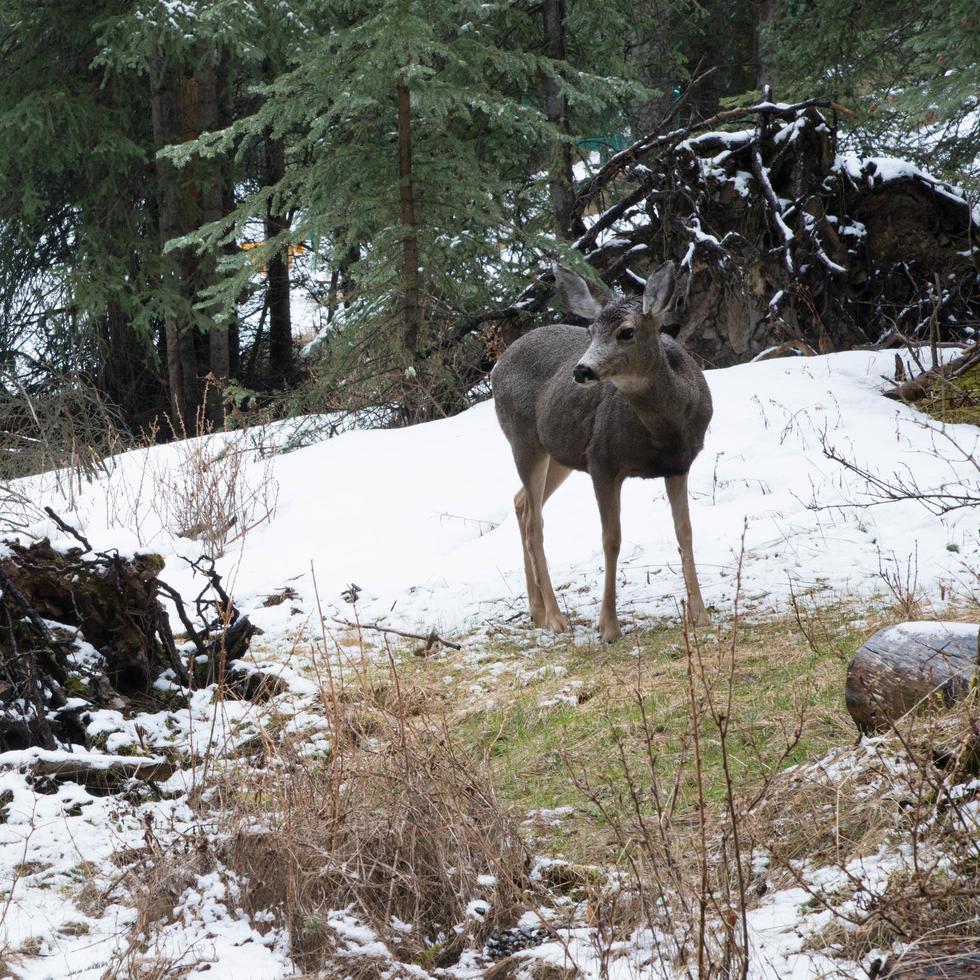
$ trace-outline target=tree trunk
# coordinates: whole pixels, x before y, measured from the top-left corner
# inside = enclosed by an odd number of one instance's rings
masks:
[[[177,296],[172,298],[164,316],[167,360],[167,373],[173,422],[176,427],[194,423],[200,406],[201,390],[192,324],[189,317],[189,309],[182,301],[188,299],[188,286],[185,261],[180,255],[172,253],[163,259],[169,270],[169,278]],[[151,42],[150,63],[152,128],[155,148],[159,149],[178,140],[182,131],[182,103],[186,105],[186,96],[182,101],[177,73],[167,62],[154,38]],[[183,234],[188,201],[182,175],[168,160],[156,160],[159,234],[162,249],[170,240]]]
[[[652,0],[650,11],[652,26],[645,30],[637,45],[637,55],[641,80],[647,88],[655,90],[656,94],[636,105],[631,118],[634,139],[655,131],[669,114],[674,103],[675,68],[671,50],[671,35],[670,8],[666,0]]]
[[[980,652],[977,626],[957,623],[917,622],[897,625],[881,630],[860,647],[848,667],[845,695],[848,710],[858,727],[865,732],[884,732],[913,708],[935,705],[948,706],[966,695],[972,679],[977,675]]]
[[[776,11],[776,0],[758,0],[757,9],[757,17],[755,33],[755,51],[756,85],[761,90],[765,84],[775,88],[777,80],[775,76],[774,61],[775,50],[773,40],[769,33],[773,25]]]
[[[214,322],[217,311],[195,307],[204,290],[216,280],[216,259],[212,256],[200,257],[185,249],[168,255],[174,294],[165,318],[170,399],[177,430],[195,434],[204,408],[211,423],[222,423],[221,385],[231,376],[232,348],[230,326]],[[228,58],[216,60],[203,46],[198,52],[196,71],[189,62],[169,62],[154,39],[151,43],[150,65],[152,126],[156,148],[197,138],[203,130],[218,130],[228,121]],[[158,219],[161,246],[223,216],[228,200],[229,169],[222,159],[195,159],[178,170],[166,160],[157,159]],[[203,406],[203,378],[209,373],[215,383],[208,388],[207,406]],[[203,331],[198,325],[202,316],[206,319]]]
[[[564,139],[555,144],[549,167],[549,188],[555,233],[562,238],[570,241],[584,230],[573,226],[574,198],[571,145]],[[542,7],[546,56],[555,61],[564,61],[566,57],[564,0],[544,0]],[[544,97],[546,117],[564,136],[568,131],[567,101],[556,80],[546,74],[544,81]]]
[[[221,75],[227,67],[222,61],[215,62],[213,54],[202,48],[196,82],[196,104],[192,111],[194,116],[186,121],[193,127],[185,138],[196,138],[201,132],[218,130],[224,125],[225,119],[222,103],[225,93]],[[231,355],[229,330],[227,325],[215,321],[216,310],[211,310],[211,320],[207,333],[210,382],[207,388],[206,415],[213,425],[223,425],[223,407],[222,388],[231,375]],[[224,213],[225,193],[224,167],[219,157],[206,160],[196,160],[193,165],[198,191],[198,209],[201,223],[208,223],[220,220]],[[216,257],[209,255],[198,257],[194,279],[197,293],[212,284],[216,277]]]
[[[411,104],[410,92],[402,76],[397,83],[398,153],[400,188],[400,213],[402,229],[403,342],[406,351],[414,362],[419,342],[421,322],[419,261],[413,178]]]
[[[147,427],[165,406],[165,402],[161,404],[163,393],[154,364],[154,353],[151,340],[138,335],[130,317],[115,299],[108,304],[104,319],[99,326],[99,370],[97,382],[100,391],[104,393],[111,404],[119,408],[132,432]]]
[[[293,352],[290,301],[290,280],[288,258],[288,247],[285,246],[268,261],[267,281],[269,328],[269,363],[271,380],[275,383],[280,383],[289,378],[293,370]],[[285,149],[282,140],[269,138],[265,143],[265,180],[268,187],[277,184],[285,176]],[[271,200],[264,219],[266,241],[289,229],[288,217],[275,207]]]

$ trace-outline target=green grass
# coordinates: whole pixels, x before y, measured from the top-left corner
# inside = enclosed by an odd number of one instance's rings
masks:
[[[980,365],[977,365],[961,376],[950,382],[937,382],[926,397],[917,403],[917,407],[926,412],[939,421],[949,423],[962,423],[980,425]]]
[[[507,642],[495,644],[490,653],[496,662],[514,661],[515,673],[499,677],[483,698],[460,708],[451,730],[461,744],[488,759],[500,798],[519,812],[570,805],[576,808],[576,817],[563,826],[557,844],[566,857],[595,860],[604,844],[606,821],[581,788],[586,783],[604,806],[621,813],[630,808],[629,785],[632,780],[649,810],[654,771],[664,796],[677,784],[677,819],[691,820],[699,803],[693,752],[687,652],[682,631],[675,626],[648,631],[611,647],[562,645],[531,652]],[[737,797],[746,799],[775,768],[814,758],[855,737],[842,700],[847,659],[874,627],[851,624],[843,613],[822,618],[809,643],[794,620],[744,622],[739,626],[733,654],[730,628],[723,626],[703,640],[694,682],[698,718],[705,806],[719,814],[725,806],[726,784],[718,726],[705,706],[705,683],[712,687],[719,711],[727,700],[727,677],[732,676],[731,715],[727,740],[729,768]],[[548,704],[549,699],[577,691],[578,704]],[[563,669],[562,676],[531,673],[538,664]],[[473,683],[472,671],[463,670],[446,678]],[[799,723],[803,731],[793,749],[786,749]]]

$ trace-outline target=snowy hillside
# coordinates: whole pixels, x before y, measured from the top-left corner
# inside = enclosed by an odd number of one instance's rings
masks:
[[[865,479],[824,456],[822,442],[853,463],[888,480],[896,475],[926,491],[972,492],[977,488],[977,469],[964,455],[977,448],[978,434],[972,426],[949,427],[947,440],[917,411],[880,397],[881,377],[894,370],[894,352],[852,352],[812,358],[780,359],[706,372],[716,409],[703,452],[692,467],[690,484],[696,555],[705,602],[721,611],[730,610],[744,527],[743,605],[760,609],[779,608],[790,591],[867,596],[883,590],[882,570],[910,570],[930,595],[964,586],[963,569],[980,565],[975,521],[962,509],[938,520],[917,501],[866,507],[877,499]],[[324,612],[349,617],[351,607],[339,598],[352,582],[360,588],[360,617],[397,625],[463,633],[524,609],[524,573],[512,498],[519,484],[507,444],[499,429],[490,401],[451,419],[399,430],[349,432],[325,442],[264,460],[249,452],[243,482],[253,488],[271,479],[278,496],[273,519],[249,532],[219,563],[237,600],[259,625],[273,634],[299,626],[290,608],[315,609],[314,572]],[[162,530],[149,479],[161,480],[182,456],[172,445],[122,456],[109,481],[84,487],[71,515],[97,547],[156,550],[168,560],[164,578],[183,587],[190,573],[178,555],[197,556],[202,546]],[[683,593],[676,545],[662,481],[628,480],[624,488],[619,611],[624,623],[652,616],[675,616]],[[592,627],[597,619],[602,562],[598,516],[588,476],[576,473],[545,507],[545,546],[560,602]],[[260,609],[267,595],[288,586],[298,592],[298,601]],[[47,480],[41,479],[40,496],[63,512]],[[251,433],[253,439],[275,443],[276,433]],[[236,451],[246,443],[229,436]]]

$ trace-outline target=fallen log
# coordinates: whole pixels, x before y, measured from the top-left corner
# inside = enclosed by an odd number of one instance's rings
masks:
[[[888,963],[878,975],[883,980],[950,980],[969,980],[980,976],[980,947],[975,940],[947,940],[943,941],[917,943],[893,963]]]
[[[901,717],[920,706],[937,705],[948,707],[965,696],[980,667],[980,626],[950,622],[910,622],[889,627],[879,631],[860,647],[848,667],[845,694],[847,709],[860,730],[866,733],[887,731]]]
[[[175,772],[175,766],[160,757],[116,756],[97,752],[85,753],[74,753],[36,749],[11,751],[0,754],[0,767],[20,769],[35,777],[49,777],[60,780],[69,780],[88,785],[95,783],[103,786],[112,783],[132,778],[152,782],[166,780]]]

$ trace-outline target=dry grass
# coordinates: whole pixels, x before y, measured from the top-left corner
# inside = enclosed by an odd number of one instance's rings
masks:
[[[979,761],[969,708],[940,720],[912,718],[894,735],[857,746],[841,697],[846,662],[858,643],[901,613],[885,608],[859,620],[846,608],[819,610],[799,603],[792,617],[724,624],[705,634],[687,637],[679,626],[659,626],[615,647],[561,644],[537,651],[498,641],[475,694],[477,672],[465,651],[422,659],[386,652],[381,663],[361,646],[335,645],[345,670],[317,653],[312,663],[331,736],[329,751],[313,752],[291,726],[265,726],[245,781],[232,770],[208,800],[208,813],[219,812],[219,832],[152,855],[139,897],[138,933],[129,963],[151,959],[144,940],[203,871],[220,869],[241,885],[242,906],[288,928],[294,961],[312,975],[371,977],[437,971],[543,903],[567,909],[592,927],[594,953],[611,973],[627,939],[639,926],[656,935],[666,976],[737,977],[746,961],[745,916],[765,895],[784,887],[804,887],[815,910],[831,909],[832,919],[810,944],[856,961],[874,948],[964,937],[976,929],[977,894],[962,884],[980,868],[976,823],[964,823],[973,797],[956,795]],[[862,892],[852,862],[911,847],[917,862],[897,863],[869,892]],[[564,804],[575,809],[557,828],[511,817]],[[347,931],[355,925],[377,938],[376,956],[351,953]],[[528,961],[519,956],[491,968],[495,977],[522,976]],[[530,872],[532,850],[573,859]],[[806,874],[815,867],[837,871],[833,887],[812,885]]]
[[[813,907],[833,912],[829,924],[809,940],[812,949],[834,948],[845,959],[860,961],[877,949],[889,950],[897,944],[908,951],[951,940],[975,941],[980,926],[980,753],[980,718],[975,697],[947,713],[905,717],[889,735],[867,741],[781,775],[758,807],[746,817],[746,829],[767,848],[771,859],[769,876],[772,886],[798,885],[810,894]],[[810,884],[807,869],[837,869],[831,889]],[[880,881],[863,879],[863,860],[886,863]]]
[[[980,425],[980,364],[951,381],[939,378],[925,398],[916,406],[941,422]]]
[[[172,534],[201,542],[210,557],[220,557],[228,546],[241,538],[255,527],[272,520],[276,509],[279,488],[272,474],[272,454],[257,446],[255,434],[250,432],[228,433],[216,436],[214,427],[201,410],[192,439],[181,424],[174,432],[176,461],[158,465],[152,475],[152,506],[162,526]],[[155,432],[146,437],[150,446],[155,442]]]
[[[514,924],[516,909],[526,907],[530,862],[520,831],[501,807],[485,766],[455,743],[437,707],[423,690],[403,690],[392,662],[383,678],[350,664],[343,681],[324,663],[322,709],[330,722],[331,742],[328,752],[311,753],[301,736],[267,728],[245,781],[238,773],[227,774],[207,804],[219,814],[220,832],[154,854],[152,844],[135,881],[138,916],[131,945],[142,952],[157,922],[167,921],[184,890],[205,872],[217,870],[240,884],[242,906],[251,913],[272,911],[275,922],[288,928],[293,959],[301,969],[317,975],[375,977],[385,970],[429,969],[454,963],[465,948],[480,947],[491,931]],[[378,957],[349,951],[351,929],[376,937]]]

